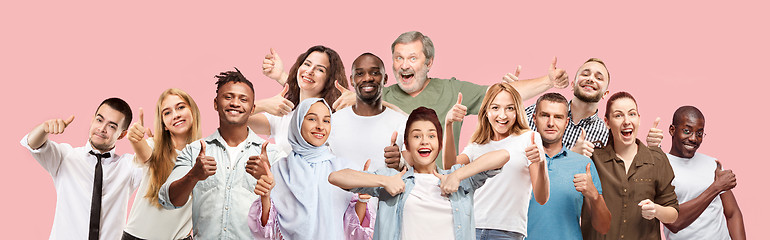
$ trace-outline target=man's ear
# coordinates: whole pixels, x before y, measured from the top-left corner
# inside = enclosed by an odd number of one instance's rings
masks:
[[[117,140],[119,140],[125,137],[126,136],[128,131],[127,130],[123,130]]]
[[[214,110],[217,111],[218,111],[217,97],[216,99],[216,96],[213,100]]]
[[[675,128],[673,124],[672,123],[669,127],[669,134],[672,136],[674,136]]]
[[[430,69],[432,66],[432,64],[434,59],[432,58],[430,59],[428,59],[425,64],[426,64],[427,69],[430,70]]]
[[[383,87],[386,83],[387,85],[388,76],[385,72],[383,79],[384,77]]]

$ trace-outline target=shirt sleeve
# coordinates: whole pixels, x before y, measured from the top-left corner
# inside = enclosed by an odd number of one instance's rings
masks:
[[[270,138],[275,138],[276,134],[278,131],[277,129],[280,125],[280,117],[267,113],[261,113],[264,114],[268,121],[270,130],[271,132]]]
[[[372,209],[367,205],[364,218],[362,222],[359,222],[358,216],[355,210],[355,206],[358,201],[358,197],[354,194],[350,201],[349,206],[346,211],[344,217],[344,225],[345,223],[344,232],[346,235],[346,239],[351,240],[367,240],[372,238],[374,230],[373,228],[374,224],[374,220],[373,218],[374,214]]]
[[[483,102],[483,99],[489,86],[480,85],[473,83],[464,81],[460,81],[452,78],[459,90],[463,95],[463,99],[462,104],[467,107],[467,113],[470,115],[477,115],[481,106]],[[455,103],[457,99],[455,95],[453,99]]]
[[[173,209],[183,207],[181,206],[174,206],[171,202],[169,192],[169,188],[172,183],[182,178],[191,170],[195,160],[194,156],[196,156],[200,151],[200,144],[188,144],[178,155],[176,161],[175,166],[165,183],[161,187],[159,191],[159,202],[164,208],[169,209]]]
[[[598,192],[598,194],[603,194],[602,189],[600,178],[597,169],[596,171],[596,167],[590,159],[586,157],[587,161],[591,163],[590,170],[593,183]]]
[[[493,169],[480,172],[474,175],[463,181],[467,181],[470,186],[474,191],[482,186],[483,186],[487,179],[488,179],[495,176],[501,172],[502,172],[502,168],[497,168],[499,169]],[[466,166],[464,165],[457,164],[452,167],[452,171],[455,171],[460,168]]]
[[[21,139],[20,144],[28,150],[29,150],[33,157],[53,178],[57,177],[60,166],[65,156],[72,153],[75,150],[68,144],[60,144],[50,140],[46,140],[41,147],[37,149],[33,149],[29,146],[28,139],[29,133]]]
[[[466,146],[460,154],[464,154],[469,158],[469,162],[470,162],[474,161],[477,157],[475,153],[476,153],[478,144],[472,142],[466,145]]]
[[[270,201],[270,206],[271,206],[269,214],[267,221],[263,227],[261,220],[262,208],[261,197],[258,197],[253,203],[249,211],[248,218],[248,225],[255,239],[261,240],[262,239],[281,239],[280,235],[277,230],[278,225],[277,220],[277,212],[275,209],[272,199]]]
[[[528,126],[534,131],[536,130],[534,120],[533,122],[533,118],[535,111],[535,104],[534,104],[525,108],[525,112],[527,116]]]
[[[385,191],[382,187],[363,187],[359,188],[355,188],[349,189],[347,191],[356,193],[372,195],[370,196],[375,197],[379,198],[380,196],[380,192]],[[370,174],[388,176],[392,176],[398,173],[399,172],[395,170],[390,168],[383,168],[372,172],[373,171],[362,171],[362,172]],[[386,196],[384,197],[390,197],[388,196],[390,195]]]
[[[658,173],[658,178],[656,181],[656,190],[654,202],[662,206],[672,207],[679,211],[679,206],[676,194],[674,190],[675,188],[672,184],[674,177],[674,172],[667,157],[659,147],[651,147],[650,149],[655,162]]]

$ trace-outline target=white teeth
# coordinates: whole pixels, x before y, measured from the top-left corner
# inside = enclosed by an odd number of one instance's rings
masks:
[[[311,79],[307,77],[302,77],[302,79],[308,82],[312,83],[316,82]]]
[[[313,134],[315,137],[322,138],[324,137],[324,134],[315,133]]]
[[[370,91],[374,90],[374,87],[363,87],[362,90],[366,91]]]
[[[177,126],[182,124],[184,121],[181,121],[174,123],[173,126]]]

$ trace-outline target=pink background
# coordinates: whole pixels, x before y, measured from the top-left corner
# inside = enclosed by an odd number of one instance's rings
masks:
[[[298,54],[315,44],[327,45],[340,52],[348,72],[353,59],[367,50],[383,58],[391,74],[390,43],[403,31],[418,30],[433,38],[437,54],[430,76],[492,84],[519,65],[523,66],[522,79],[544,75],[552,56],[559,56],[559,67],[567,70],[571,79],[582,62],[593,56],[606,61],[612,76],[610,92],[629,91],[637,98],[642,116],[642,140],[657,115],[663,118],[659,128],[667,129],[674,109],[682,105],[696,105],[707,117],[707,137],[699,151],[720,158],[725,167],[734,170],[739,180],[735,193],[743,212],[749,238],[764,236],[764,217],[768,212],[763,203],[767,188],[761,176],[768,166],[765,153],[752,151],[768,147],[759,142],[769,133],[762,123],[767,114],[760,96],[767,93],[767,17],[768,6],[753,2],[730,5],[670,2],[620,3],[615,2],[533,3],[458,4],[445,1],[425,3],[387,1],[374,4],[355,2],[333,5],[322,2],[277,1],[270,3],[232,2],[202,3],[153,1],[142,3],[127,2],[13,1],[4,4],[0,13],[3,34],[0,69],[5,80],[0,97],[3,113],[1,142],[6,170],[0,176],[2,187],[0,230],[5,238],[44,239],[49,235],[55,208],[55,191],[50,177],[18,142],[32,128],[49,118],[65,118],[73,114],[77,117],[65,134],[51,138],[56,141],[83,146],[91,117],[98,103],[106,97],[118,96],[128,101],[137,115],[139,107],[153,109],[160,91],[176,86],[191,94],[202,109],[204,135],[210,134],[219,125],[212,104],[215,74],[236,66],[255,83],[258,98],[269,97],[281,91],[279,86],[261,74],[261,60],[270,47],[277,48],[288,69]],[[475,116],[466,118],[461,137],[464,146],[476,123]],[[118,142],[118,152],[132,151],[127,139]],[[671,137],[666,133],[663,149],[668,151]],[[570,90],[556,90],[570,98]],[[152,122],[153,116],[149,113],[146,122]],[[599,114],[604,113],[604,100]]]

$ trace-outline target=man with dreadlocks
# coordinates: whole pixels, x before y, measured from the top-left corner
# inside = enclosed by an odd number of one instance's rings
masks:
[[[216,76],[218,80],[214,107],[219,117],[219,127],[216,132],[200,140],[187,145],[178,155],[174,169],[159,191],[159,202],[166,208],[175,208],[183,206],[189,200],[193,201],[192,213],[194,239],[252,239],[247,223],[249,208],[258,197],[253,193],[257,180],[254,176],[260,176],[253,171],[259,168],[246,163],[250,159],[267,161],[268,157],[273,158],[278,152],[273,148],[267,150],[267,142],[258,136],[247,127],[248,117],[254,112],[254,91],[252,83],[248,80],[237,70],[224,72]]]

